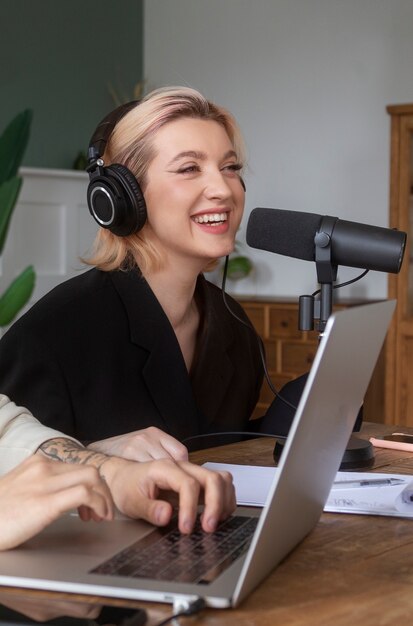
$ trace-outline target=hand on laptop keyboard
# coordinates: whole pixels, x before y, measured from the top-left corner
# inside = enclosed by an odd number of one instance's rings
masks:
[[[231,475],[227,472],[215,472],[185,461],[175,461],[170,458],[143,463],[137,463],[116,457],[112,457],[101,466],[100,472],[107,482],[117,507],[123,513],[131,517],[144,519],[158,526],[163,526],[169,523],[173,514],[173,503],[178,497],[179,507],[179,530],[183,533],[191,533],[195,523],[198,504],[204,502],[204,508],[201,518],[203,529],[207,532],[213,532],[220,521],[225,519],[236,509],[235,493]]]

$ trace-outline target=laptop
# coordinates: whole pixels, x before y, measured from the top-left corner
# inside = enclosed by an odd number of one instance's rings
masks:
[[[67,515],[57,521],[39,535],[18,548],[0,554],[0,585],[60,591],[127,599],[173,603],[177,607],[201,596],[209,607],[224,608],[236,606],[309,534],[318,522],[338,469],[388,328],[395,306],[394,300],[346,309],[335,313],[329,319],[306,384],[281,459],[280,464],[263,509],[238,508],[227,524],[235,531],[235,538],[228,539],[223,528],[209,536],[201,531],[182,537],[176,529],[165,535],[165,529],[156,529],[145,522],[125,519],[97,524],[84,524],[76,515]],[[162,545],[166,541],[169,545],[168,567],[158,565]],[[185,573],[180,570],[182,562],[190,564]],[[229,544],[229,553],[223,549]]]

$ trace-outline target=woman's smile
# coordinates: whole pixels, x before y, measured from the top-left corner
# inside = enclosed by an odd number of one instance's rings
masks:
[[[212,226],[215,226],[227,221],[227,213],[213,213],[211,214],[207,214],[196,216],[192,219],[197,223],[202,224],[208,224]]]
[[[223,234],[227,232],[229,228],[228,216],[228,212],[215,212],[209,213],[209,212],[198,214],[191,219],[205,232],[215,235],[219,235]]]

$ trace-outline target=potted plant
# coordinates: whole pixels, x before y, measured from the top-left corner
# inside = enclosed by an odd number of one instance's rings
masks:
[[[11,219],[22,185],[22,178],[17,174],[28,142],[32,117],[32,111],[27,109],[16,116],[6,128],[0,138],[0,256],[2,255],[6,240]],[[0,327],[4,327],[11,323],[17,314],[28,301],[33,291],[35,283],[35,269],[30,265],[23,270],[12,282],[0,297]]]
[[[247,256],[239,254],[238,251],[237,244],[240,242],[236,242],[234,253],[230,255],[228,263],[227,272],[228,279],[233,281],[242,279],[247,277],[251,272],[253,268],[252,262]]]

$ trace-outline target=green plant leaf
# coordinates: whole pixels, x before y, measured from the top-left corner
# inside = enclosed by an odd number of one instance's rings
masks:
[[[28,301],[33,291],[35,283],[35,272],[33,266],[30,265],[14,280],[0,298],[0,327],[10,324],[21,309]]]
[[[244,278],[249,275],[252,269],[252,263],[248,257],[242,256],[236,256],[229,259],[227,271],[227,275],[230,280],[238,280]]]
[[[0,138],[0,184],[9,179],[15,177],[21,164],[28,141],[33,113],[31,109],[26,109],[15,117],[6,128]]]
[[[22,184],[22,179],[19,177],[15,177],[0,185],[0,256],[3,250],[6,239],[11,218]]]

